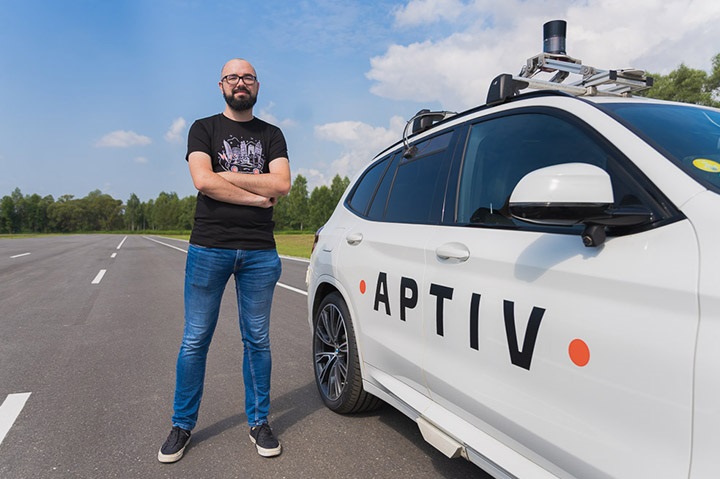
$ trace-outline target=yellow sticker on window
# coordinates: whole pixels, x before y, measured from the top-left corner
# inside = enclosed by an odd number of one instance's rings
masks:
[[[692,164],[697,168],[703,171],[714,173],[720,173],[720,163],[716,161],[700,158],[696,158],[698,159],[693,160]]]

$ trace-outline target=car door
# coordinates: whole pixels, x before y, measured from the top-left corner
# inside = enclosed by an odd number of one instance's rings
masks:
[[[553,470],[579,477],[687,477],[689,464],[692,404],[693,358],[698,316],[697,296],[698,248],[692,227],[611,143],[612,130],[604,137],[572,116],[547,108],[529,108],[479,121],[471,126],[460,171],[456,204],[445,227],[435,229],[427,241],[424,293],[429,299],[424,311],[427,345],[423,362],[431,397],[442,407]],[[530,226],[507,215],[508,197],[521,176],[535,169],[565,162],[587,162],[605,169],[611,177],[616,204],[640,205],[653,211],[655,224],[610,237],[601,247],[584,247],[578,227]],[[473,437],[462,438],[473,448]]]
[[[377,170],[381,167],[371,168],[368,175],[370,186],[362,179],[351,194],[347,203],[356,216],[338,246],[337,267],[340,282],[349,289],[353,308],[356,312],[356,328],[359,332],[363,360],[370,375],[387,389],[405,399],[407,395],[397,389],[408,386],[427,397],[427,391],[422,373],[423,319],[424,299],[420,293],[425,265],[425,249],[428,236],[434,225],[439,222],[445,190],[452,135],[452,131],[416,143],[414,156],[397,152],[390,163],[380,174]],[[357,196],[367,195],[367,190],[373,190],[372,201],[358,201]],[[374,180],[372,174],[381,178],[377,187],[373,187]]]

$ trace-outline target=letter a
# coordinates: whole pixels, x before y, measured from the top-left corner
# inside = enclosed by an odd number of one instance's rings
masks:
[[[392,315],[391,314],[390,309],[389,299],[387,291],[387,274],[381,271],[378,276],[378,280],[376,288],[375,298],[374,303],[374,308],[377,312],[379,309],[379,304],[384,303],[385,307],[385,311],[388,316]]]

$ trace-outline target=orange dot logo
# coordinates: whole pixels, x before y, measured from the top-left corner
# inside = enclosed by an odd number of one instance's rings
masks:
[[[363,280],[361,280],[359,286],[359,287],[361,294],[365,294],[366,290],[366,282]]]
[[[580,339],[574,339],[569,346],[568,351],[570,358],[575,365],[579,367],[583,367],[587,365],[590,359],[590,353],[588,345],[584,341]]]

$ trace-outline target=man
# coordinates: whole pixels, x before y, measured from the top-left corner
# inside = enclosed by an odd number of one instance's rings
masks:
[[[222,295],[231,274],[235,277],[240,327],[243,343],[243,374],[245,389],[245,407],[251,438],[261,456],[270,457],[280,455],[281,448],[268,423],[271,360],[269,336],[269,321],[273,292],[281,272],[281,264],[275,248],[272,213],[278,197],[287,194],[291,185],[286,142],[280,129],[252,116],[259,88],[256,72],[250,63],[241,59],[232,59],[223,66],[219,86],[227,104],[222,113],[196,121],[189,130],[187,160],[194,185],[198,191],[194,228],[191,235],[186,266],[184,294],[185,314],[184,334],[177,361],[174,412],[170,434],[158,453],[158,461],[165,463],[177,462],[182,457],[196,423],[203,390],[207,353],[217,323]]]

